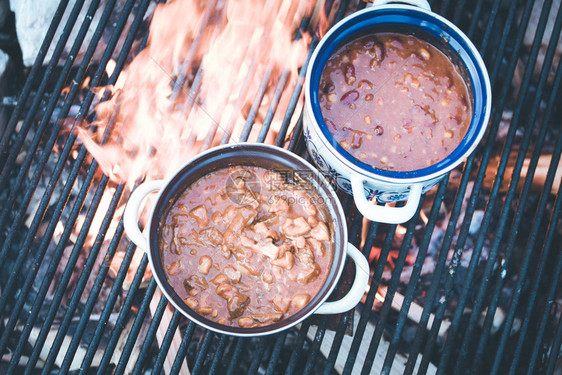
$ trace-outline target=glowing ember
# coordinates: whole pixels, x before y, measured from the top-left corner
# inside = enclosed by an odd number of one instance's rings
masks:
[[[149,179],[162,178],[202,150],[222,142],[237,142],[246,121],[245,117],[255,98],[261,98],[260,91],[266,89],[253,127],[259,131],[266,112],[273,101],[276,86],[285,89],[279,103],[271,128],[275,132],[298,77],[297,72],[306,57],[309,37],[294,38],[302,20],[318,13],[310,2],[289,1],[211,0],[204,2],[189,0],[175,0],[157,7],[151,25],[148,45],[121,74],[116,85],[105,89],[111,90],[111,99],[96,106],[97,121],[79,130],[79,137],[98,162],[105,173],[117,182],[126,182],[131,185],[139,178],[145,176]],[[115,66],[113,62],[106,70],[111,74]],[[296,116],[301,112],[297,107]]]

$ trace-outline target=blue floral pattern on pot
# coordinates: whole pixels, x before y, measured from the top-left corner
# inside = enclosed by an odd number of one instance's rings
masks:
[[[338,187],[352,196],[352,190],[351,181],[346,177],[341,174],[327,162],[324,158],[318,151],[316,145],[312,140],[309,129],[307,128],[304,133],[308,148],[309,154],[318,168],[331,184],[334,188]],[[366,187],[364,190],[368,200],[377,195],[377,200],[381,201],[378,197],[382,194],[377,191]]]

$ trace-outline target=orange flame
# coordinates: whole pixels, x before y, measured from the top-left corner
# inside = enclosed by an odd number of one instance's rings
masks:
[[[222,141],[237,142],[246,120],[245,115],[265,86],[265,91],[254,127],[258,131],[278,85],[286,85],[271,127],[274,131],[280,123],[298,77],[298,69],[304,61],[310,37],[305,37],[295,40],[294,36],[303,19],[319,13],[311,1],[253,0],[210,0],[203,2],[192,0],[175,0],[157,7],[153,17],[147,46],[120,75],[112,90],[111,99],[96,106],[97,122],[79,129],[79,137],[107,175],[117,182],[126,182],[132,186],[137,179],[144,176],[148,179],[162,178],[202,150],[215,145]],[[297,118],[302,106],[302,96],[295,113]]]

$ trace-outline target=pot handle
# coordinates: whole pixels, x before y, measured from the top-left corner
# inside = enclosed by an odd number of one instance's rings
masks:
[[[351,181],[352,191],[355,203],[358,209],[364,217],[372,221],[394,224],[404,223],[412,218],[416,211],[422,194],[422,184],[414,184],[409,187],[410,190],[407,203],[402,207],[393,207],[381,206],[374,204],[366,199],[365,193],[363,187],[363,182],[360,176],[351,176]]]
[[[349,292],[340,300],[332,302],[325,302],[313,313],[318,314],[336,314],[348,311],[355,307],[360,301],[364,294],[368,284],[369,274],[369,265],[365,257],[355,246],[348,242],[347,251],[347,255],[349,255],[354,262],[356,271],[355,275],[355,279]]]
[[[130,240],[139,248],[147,252],[148,249],[148,245],[146,237],[142,233],[138,225],[138,216],[142,203],[148,194],[154,191],[161,190],[165,183],[163,180],[155,180],[153,181],[145,182],[137,187],[132,193],[128,201],[123,215],[123,219],[125,231]]]
[[[426,10],[431,11],[431,9],[430,5],[427,0],[373,0],[373,3],[369,2],[366,6],[378,6],[390,3],[403,3],[419,7]]]

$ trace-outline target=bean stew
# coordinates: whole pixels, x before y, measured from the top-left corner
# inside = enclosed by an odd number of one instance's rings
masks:
[[[430,43],[412,35],[390,32],[381,32],[362,36],[344,44],[330,57],[322,73],[319,89],[319,100],[324,121],[336,141],[355,158],[376,168],[397,171],[411,171],[428,167],[442,160],[459,145],[471,122],[472,112],[469,90],[456,65],[442,52]]]
[[[260,167],[246,166],[235,166],[217,170],[199,179],[185,190],[171,205],[159,227],[159,240],[160,254],[168,281],[189,308],[208,319],[227,326],[246,328],[266,326],[291,316],[303,308],[320,290],[326,279],[333,260],[333,232],[328,221],[316,206],[305,185],[291,181],[278,172]]]

